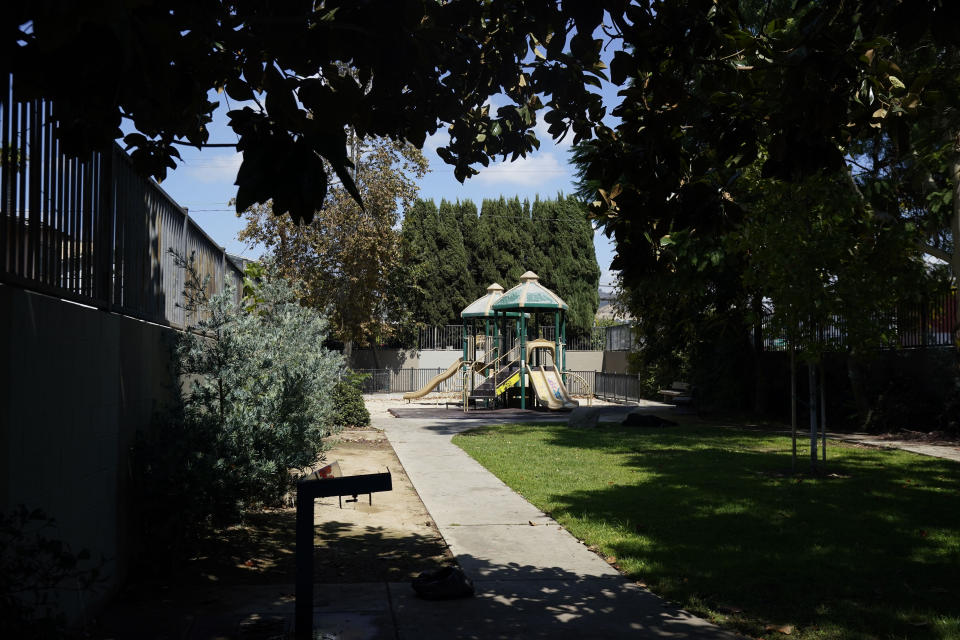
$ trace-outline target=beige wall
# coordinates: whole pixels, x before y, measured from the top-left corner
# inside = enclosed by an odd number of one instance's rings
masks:
[[[389,349],[377,349],[376,353],[369,349],[358,349],[354,348],[348,365],[353,369],[387,369],[396,370],[402,368],[417,368],[422,367],[417,350]]]
[[[166,343],[173,330],[0,284],[0,509],[5,511],[19,503],[42,509],[58,522],[58,531],[48,533],[67,541],[75,552],[87,548],[96,559],[102,554],[108,562],[104,569],[108,581],[99,595],[86,595],[84,604],[95,605],[125,577],[130,553],[128,454],[136,429],[148,426],[155,410],[172,390]],[[66,612],[77,615],[78,602],[63,602]]]
[[[630,352],[622,351],[604,351],[601,370],[606,373],[628,373],[627,366],[627,358]]]
[[[566,369],[573,371],[601,371],[603,363],[603,352],[599,351],[566,351]]]

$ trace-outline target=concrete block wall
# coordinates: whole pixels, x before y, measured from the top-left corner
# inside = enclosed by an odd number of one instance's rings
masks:
[[[0,509],[6,511],[20,503],[43,510],[57,521],[58,530],[46,533],[68,542],[74,552],[87,548],[95,558],[104,557],[107,582],[98,593],[61,603],[72,617],[103,599],[125,578],[132,543],[129,519],[129,454],[137,428],[149,426],[155,411],[172,392],[167,345],[173,330],[0,284]]]
[[[415,350],[393,349],[377,349],[376,353],[369,349],[355,349],[352,352],[349,365],[352,369],[387,369],[396,370],[402,368],[420,368],[419,360],[419,352]]]

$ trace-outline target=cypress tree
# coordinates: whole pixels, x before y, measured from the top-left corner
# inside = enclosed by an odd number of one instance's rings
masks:
[[[462,308],[483,294],[487,286],[496,280],[507,289],[517,284],[522,273],[530,269],[539,275],[542,284],[558,293],[569,304],[568,325],[572,331],[585,331],[591,327],[598,303],[597,289],[600,273],[594,252],[592,226],[587,218],[585,205],[574,197],[563,197],[561,193],[556,199],[541,200],[538,196],[532,204],[515,198],[484,199],[478,217],[476,205],[471,201],[452,203],[442,201],[438,210],[432,201],[418,201],[405,217],[402,232],[402,245],[408,266],[412,292],[410,308],[416,320],[426,324],[457,323]]]
[[[474,260],[476,264],[475,271],[478,275],[477,280],[485,286],[497,281],[507,289],[511,286],[506,279],[506,269],[501,270],[503,266],[499,261],[499,248],[505,237],[502,230],[507,216],[505,199],[501,198],[499,200],[485,199],[482,203],[478,221]]]
[[[442,199],[438,213],[439,217],[438,234],[436,240],[437,252],[436,256],[438,268],[435,276],[438,299],[433,302],[438,318],[445,318],[437,324],[458,324],[461,310],[475,299],[474,293],[476,288],[468,266],[468,259],[463,237],[460,216],[459,206]]]
[[[600,276],[593,241],[593,228],[588,218],[586,205],[575,197],[558,195],[552,206],[552,221],[553,239],[550,243],[548,253],[551,264],[550,280],[554,290],[569,304],[568,325],[573,331],[587,331],[593,326],[595,314],[599,303],[598,288]]]
[[[443,315],[435,307],[439,295],[438,282],[437,240],[439,233],[439,218],[437,209],[433,201],[418,199],[411,208],[405,212],[401,230],[401,248],[408,271],[409,289],[407,304],[415,321],[424,324],[441,324],[436,320]]]
[[[531,254],[527,262],[528,268],[539,275],[542,285],[555,290],[552,276],[553,268],[551,254],[555,240],[553,236],[553,223],[555,202],[551,200],[541,200],[538,194],[531,207],[531,222],[532,230],[531,241],[532,249]]]
[[[486,287],[491,283],[483,281],[477,258],[477,246],[480,231],[477,206],[472,200],[468,199],[457,203],[461,233],[467,258],[467,264],[474,287],[469,297],[471,301],[485,295]]]

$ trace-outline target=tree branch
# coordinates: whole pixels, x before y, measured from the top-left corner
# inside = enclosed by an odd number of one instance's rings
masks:
[[[946,251],[935,246],[925,243],[921,243],[921,248],[924,252],[926,254],[943,261],[949,264],[951,260],[951,255]]]

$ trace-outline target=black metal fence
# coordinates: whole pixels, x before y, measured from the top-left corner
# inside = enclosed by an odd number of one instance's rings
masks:
[[[597,398],[614,401],[637,402],[641,400],[639,379],[636,375],[596,372],[594,384],[594,394]]]
[[[441,368],[403,368],[394,370],[384,369],[379,370],[369,369],[356,370],[356,373],[365,374],[369,376],[362,384],[363,393],[395,393],[417,391],[427,384],[432,379],[446,370]],[[462,389],[462,375],[456,373],[441,383],[435,391],[440,392],[455,392]]]
[[[957,290],[918,303],[901,305],[893,311],[873,319],[871,323],[885,328],[887,338],[883,348],[890,349],[904,348],[949,347],[954,345],[954,333],[958,327],[957,306]],[[827,322],[811,329],[801,325],[800,331],[811,331],[817,343],[842,347],[849,332],[849,320],[841,316],[834,316]],[[766,316],[762,324],[764,350],[770,351],[789,351],[789,340],[786,333],[774,331],[770,319]]]
[[[589,333],[567,335],[567,350],[572,351],[630,351],[636,346],[631,325],[616,325],[607,327],[592,327]],[[419,330],[417,343],[414,347],[426,350],[460,350],[463,345],[463,325],[444,325],[438,326],[423,327]],[[556,328],[550,324],[530,328],[530,338],[555,339]]]
[[[576,397],[592,393],[595,397],[606,400],[625,402],[637,402],[641,400],[639,379],[635,375],[571,370],[582,379],[569,375],[567,382],[569,392]],[[363,382],[363,393],[403,393],[419,390],[435,376],[443,372],[442,368],[405,368],[396,370],[358,370],[356,372],[370,376]],[[456,392],[462,389],[462,376],[458,373],[445,380],[435,391],[441,392]],[[589,385],[589,390],[584,384]]]
[[[184,285],[184,270],[176,266],[170,248],[187,257],[192,255],[201,279],[209,277],[213,294],[222,291],[228,278],[232,280],[239,297],[243,273],[228,259],[223,249],[189,219],[188,215],[155,182],[136,173],[128,156],[115,144],[111,151],[74,159],[64,154],[56,135],[55,108],[49,101],[21,99],[10,76],[0,78],[0,282],[152,321],[182,328],[193,320],[185,317],[181,302]]]

